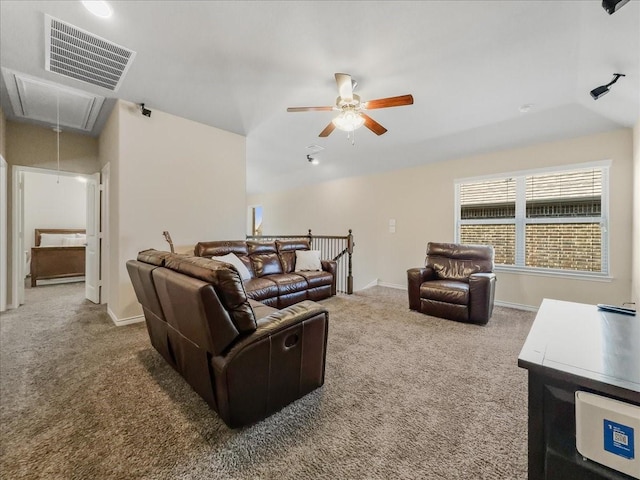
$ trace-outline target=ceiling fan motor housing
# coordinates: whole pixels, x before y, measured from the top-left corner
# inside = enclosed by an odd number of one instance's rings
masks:
[[[344,99],[340,96],[337,97],[336,102],[336,106],[341,109],[345,110],[346,109],[357,109],[360,105],[360,96],[356,94],[352,94],[353,99]]]

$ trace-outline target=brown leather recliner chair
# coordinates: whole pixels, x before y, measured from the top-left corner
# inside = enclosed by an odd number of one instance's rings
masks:
[[[491,245],[470,245],[428,242],[425,268],[412,268],[407,271],[409,304],[410,309],[434,316],[459,321],[486,325],[492,314],[494,301],[496,277],[493,272],[494,262],[494,251]]]
[[[324,384],[328,318],[328,311],[319,304],[309,300],[278,310],[247,298],[240,275],[232,265],[208,259],[151,250],[139,253],[137,260],[127,261],[127,268],[138,300],[142,305],[151,343],[166,360],[219,415],[226,424],[233,428],[257,422]]]

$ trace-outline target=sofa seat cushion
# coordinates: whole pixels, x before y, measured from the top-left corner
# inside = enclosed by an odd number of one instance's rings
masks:
[[[244,286],[247,293],[247,298],[259,301],[271,298],[277,298],[278,294],[278,288],[275,283],[267,278],[254,278],[244,282]]]
[[[425,299],[459,305],[467,305],[469,302],[469,285],[464,282],[449,280],[436,280],[423,283],[420,287],[420,298]]]
[[[278,289],[278,295],[280,296],[292,293],[307,291],[307,280],[303,277],[297,274],[290,273],[288,274],[278,274],[270,275],[268,278],[276,284]]]
[[[317,287],[322,286],[332,285],[333,280],[333,276],[331,273],[324,271],[300,271],[295,274],[305,278],[307,282],[309,289]]]

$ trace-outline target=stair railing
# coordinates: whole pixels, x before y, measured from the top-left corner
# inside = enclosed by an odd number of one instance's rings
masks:
[[[352,257],[354,245],[352,230],[350,228],[347,236],[313,235],[310,228],[307,235],[246,235],[247,240],[265,241],[284,240],[308,239],[312,250],[319,250],[321,255],[321,259],[330,259],[337,262],[337,270],[336,274],[337,291],[340,293],[353,294]]]

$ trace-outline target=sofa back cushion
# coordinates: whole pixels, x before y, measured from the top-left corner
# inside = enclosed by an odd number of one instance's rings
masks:
[[[196,256],[203,257],[223,256],[232,253],[236,255],[248,269],[251,275],[251,279],[255,277],[248,254],[247,242],[239,240],[237,241],[220,241],[198,242],[195,247],[194,252]]]
[[[148,249],[138,253],[137,260],[142,262],[156,266],[164,266],[167,259],[171,257],[177,255],[170,252],[163,251],[159,251],[154,249]]]
[[[230,264],[237,270],[240,276],[243,281],[252,279],[252,275],[249,269],[239,258],[236,254],[230,253],[225,255],[219,256],[212,256],[211,259],[213,260],[222,262]]]
[[[279,256],[278,256],[275,242],[265,242],[247,241],[248,252],[252,267],[256,277],[262,277],[266,275],[277,274],[282,274],[283,271]]]
[[[128,260],[126,265],[137,299],[144,309],[148,310],[161,320],[165,321],[164,316],[156,291],[152,277],[152,271],[159,267],[151,262],[147,262],[132,260]]]
[[[427,248],[426,266],[432,268],[439,279],[454,280],[468,282],[470,274],[479,273],[488,273],[493,271],[494,263],[494,250],[492,246],[488,245],[473,245],[429,242]]]
[[[309,239],[295,239],[293,240],[276,240],[276,246],[280,259],[284,273],[290,273],[295,270],[296,250],[310,250],[310,243]]]
[[[186,256],[180,257],[176,256],[167,260],[165,266],[167,268],[211,284],[221,303],[229,314],[238,332],[243,333],[249,333],[255,331],[257,327],[254,313],[249,303],[241,278],[237,271],[222,263],[205,258]],[[215,318],[212,318],[212,325],[215,326]]]
[[[187,343],[194,344],[203,352],[209,352],[214,355],[219,355],[232,346],[234,342],[240,335],[229,312],[222,303],[216,293],[213,285],[194,277],[176,272],[167,268],[156,268],[153,272],[153,279],[167,324],[171,328],[167,329],[169,344],[179,370],[186,376],[190,372],[181,370],[190,362],[188,349],[181,348]],[[184,337],[184,341],[179,337]]]

